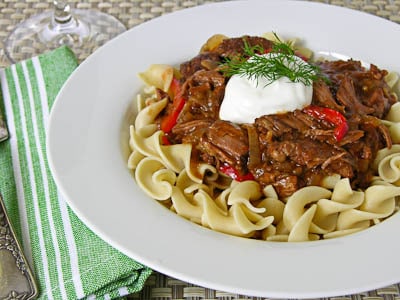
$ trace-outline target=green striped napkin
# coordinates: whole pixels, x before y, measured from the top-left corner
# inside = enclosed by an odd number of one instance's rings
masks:
[[[69,48],[63,47],[48,53],[0,70],[2,97],[0,109],[5,113],[10,135],[9,140],[0,144],[0,191],[4,197],[6,208],[37,281],[39,288],[40,299],[115,299],[139,291],[150,274],[151,270],[122,254],[102,240],[84,225],[70,209],[57,189],[50,172],[46,155],[45,136],[49,118],[49,111],[58,92],[64,82],[77,66],[76,60]]]

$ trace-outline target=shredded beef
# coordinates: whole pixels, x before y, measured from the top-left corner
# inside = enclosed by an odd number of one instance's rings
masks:
[[[301,110],[279,114],[261,116],[255,120],[254,124],[235,124],[219,119],[219,108],[223,100],[227,79],[219,72],[218,65],[226,57],[233,57],[244,52],[244,40],[252,46],[260,45],[265,49],[272,48],[272,42],[260,37],[243,36],[239,38],[225,39],[213,51],[203,53],[182,64],[180,69],[182,76],[182,94],[187,101],[169,137],[173,143],[191,143],[193,147],[192,157],[194,161],[211,163],[217,167],[222,164],[230,164],[242,174],[250,172],[262,187],[272,185],[280,197],[287,197],[300,188],[309,185],[318,185],[325,176],[335,174],[351,179],[353,188],[362,188],[368,185],[373,175],[371,165],[379,149],[391,146],[392,142],[388,130],[379,120],[385,116],[396,100],[383,78],[388,73],[373,65],[368,69],[364,68],[360,62],[352,60],[346,61],[325,61],[317,63],[329,81],[318,81],[313,84],[313,105],[329,108],[341,112],[346,118],[349,130],[342,140],[336,141],[334,134],[334,125],[311,116]]]
[[[223,40],[221,43],[213,52],[218,53],[222,57],[233,58],[238,55],[243,55],[245,51],[245,42],[251,47],[256,46],[261,46],[264,52],[268,52],[272,48],[273,44],[272,42],[266,39],[261,37],[251,36],[242,36],[244,37],[232,38]]]
[[[220,120],[216,120],[210,127],[205,136],[206,141],[212,145],[219,151],[215,154],[223,163],[227,163],[237,169],[242,174],[247,172],[247,161],[249,148],[248,143],[247,131],[241,127],[233,123]]]
[[[178,123],[183,123],[194,120],[205,119],[218,119],[219,110],[225,91],[225,78],[217,71],[198,70],[183,83],[183,96],[187,101],[178,119]]]
[[[329,78],[332,82],[332,91],[334,96],[339,93],[337,101],[345,106],[347,112],[367,113],[377,117],[381,119],[387,114],[391,106],[397,101],[395,96],[390,92],[390,89],[384,79],[388,72],[385,70],[381,70],[376,66],[371,63],[369,70],[362,66],[360,61],[349,60],[347,61],[337,60],[339,61],[325,61],[318,64],[321,69]],[[351,101],[345,98],[345,96],[351,96]],[[357,109],[363,110],[361,112]]]
[[[338,111],[343,113],[344,111],[344,107],[336,102],[330,90],[328,85],[323,81],[316,81],[313,85],[313,102],[315,105],[330,108]]]
[[[218,67],[220,60],[220,56],[218,53],[212,52],[205,52],[207,53],[202,53],[190,60],[181,64],[180,68],[180,72],[184,80],[188,78],[198,71],[201,70],[212,70]]]

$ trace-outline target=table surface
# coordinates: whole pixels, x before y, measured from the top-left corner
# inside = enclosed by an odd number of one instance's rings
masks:
[[[188,0],[153,0],[149,1],[131,0],[69,0],[71,7],[82,9],[93,9],[110,14],[117,18],[129,29],[139,24],[164,14],[170,13],[174,11],[216,1]],[[153,299],[157,300],[168,299],[203,300],[212,300],[265,299],[263,298],[234,294],[210,289],[172,278],[168,276],[155,271],[149,278],[141,292],[129,296],[128,299]],[[48,10],[52,8],[52,2],[43,0],[31,0],[22,2],[18,0],[1,0],[0,5],[0,67],[7,67],[10,63],[4,55],[3,44],[4,40],[15,25],[32,15]],[[359,10],[379,16],[400,24],[400,0],[312,0],[312,2],[318,2],[347,7]],[[400,299],[400,284],[398,284],[354,295],[345,295],[330,299],[339,300],[356,299],[367,300]]]

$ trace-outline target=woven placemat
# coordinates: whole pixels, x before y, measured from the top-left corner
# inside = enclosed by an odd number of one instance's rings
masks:
[[[154,0],[150,1],[128,0],[88,0],[84,1],[74,0],[68,0],[72,7],[82,9],[95,9],[112,15],[119,19],[125,26],[129,28],[164,14],[170,13],[174,11],[216,1],[186,0]],[[254,300],[263,298],[234,294],[202,287],[170,277],[155,271],[147,281],[144,288],[141,292],[129,296],[128,299],[151,300],[177,299],[188,300],[236,300],[243,299]],[[3,44],[6,37],[16,24],[35,14],[51,9],[52,1],[30,0],[22,2],[18,0],[0,0],[0,67],[4,67],[10,64],[4,55]],[[400,0],[319,0],[314,0],[311,2],[319,2],[352,8],[379,16],[400,24]],[[400,283],[375,290],[353,295],[345,295],[338,297],[324,298],[334,300],[348,300],[352,299],[363,300],[400,300]]]
[[[69,0],[71,7],[82,9],[93,9],[113,15],[117,18],[128,28],[164,14],[170,13],[174,11],[199,5],[212,2],[220,2],[221,0],[212,1],[196,0],[154,0],[150,1],[128,0],[88,0],[84,1],[74,0]],[[0,68],[10,64],[4,54],[4,41],[9,32],[13,29],[16,24],[26,19],[30,16],[51,9],[52,7],[52,2],[43,0],[29,0],[21,2],[20,0],[0,0]],[[312,0],[312,2],[318,2],[347,7],[367,12],[400,23],[400,0]]]

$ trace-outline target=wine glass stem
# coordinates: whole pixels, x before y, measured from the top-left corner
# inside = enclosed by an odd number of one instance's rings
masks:
[[[61,1],[55,0],[53,1],[54,7],[54,19],[53,21],[60,24],[64,24],[70,22],[72,18],[71,11],[70,13],[70,8],[69,4],[65,1]]]

